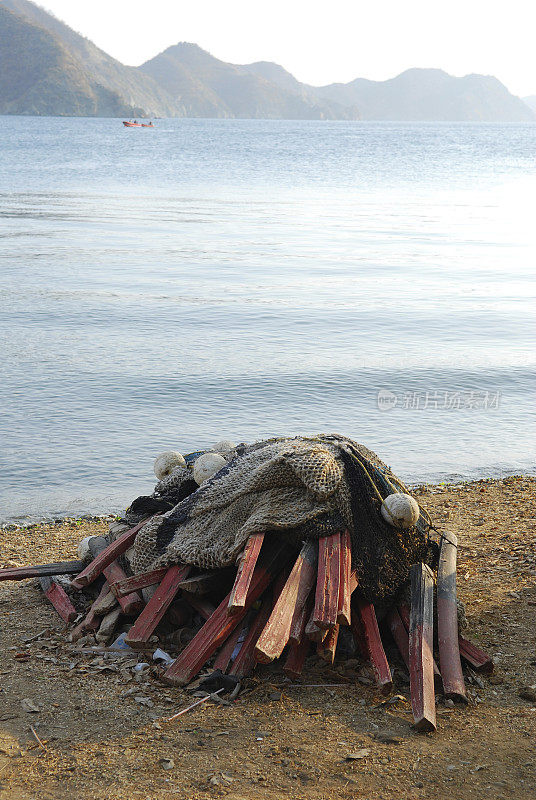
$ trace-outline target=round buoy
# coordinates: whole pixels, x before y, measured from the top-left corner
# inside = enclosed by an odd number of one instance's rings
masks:
[[[223,440],[218,442],[213,446],[212,450],[219,453],[225,453],[234,450],[236,445],[232,442],[228,440]]]
[[[381,511],[382,515],[387,522],[393,526],[402,529],[409,528],[415,525],[419,517],[420,511],[418,504],[414,498],[407,494],[403,493],[396,493],[388,496],[382,501]]]
[[[186,462],[181,453],[174,451],[165,451],[156,458],[154,464],[154,472],[159,481],[171,474],[174,468],[179,467],[186,467]]]
[[[193,476],[195,481],[200,485],[217,473],[227,463],[224,457],[218,453],[205,453],[196,460],[193,467]]]

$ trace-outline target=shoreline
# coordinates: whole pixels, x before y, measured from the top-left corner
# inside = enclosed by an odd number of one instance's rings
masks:
[[[31,530],[45,526],[52,526],[73,525],[79,527],[86,523],[101,523],[110,522],[121,517],[120,513],[109,512],[100,514],[83,514],[79,516],[67,516],[42,517],[32,522],[18,522],[8,519],[0,523],[0,531],[14,531]],[[493,484],[499,485],[524,480],[536,479],[536,474],[517,473],[501,477],[489,477],[448,482],[422,482],[406,484],[411,493],[417,496],[427,492],[438,493],[457,490],[468,487]]]

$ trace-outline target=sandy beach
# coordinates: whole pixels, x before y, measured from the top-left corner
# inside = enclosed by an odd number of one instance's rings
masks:
[[[484,797],[525,799],[534,798],[536,720],[536,633],[536,477],[513,477],[446,486],[419,486],[413,491],[438,526],[459,536],[458,593],[465,604],[469,626],[465,635],[494,656],[495,670],[491,676],[468,676],[469,706],[461,708],[438,701],[438,733],[426,736],[412,731],[408,686],[402,669],[395,669],[394,699],[385,699],[374,690],[366,664],[341,661],[329,668],[311,655],[303,684],[341,684],[335,687],[301,689],[281,686],[285,679],[281,670],[264,666],[246,683],[246,689],[233,705],[205,704],[170,724],[162,719],[193,702],[189,693],[162,685],[152,677],[81,652],[67,642],[63,623],[32,581],[0,583],[1,648],[0,663],[0,800],[96,798],[103,800],[152,800],[175,797],[187,800],[223,797],[233,800],[372,798],[382,800],[433,798],[479,799]],[[77,541],[85,535],[105,532],[108,523],[97,520],[69,521],[23,529],[4,528],[1,532],[0,566],[5,567],[75,558]]]

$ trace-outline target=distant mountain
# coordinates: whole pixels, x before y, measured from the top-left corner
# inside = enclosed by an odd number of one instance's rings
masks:
[[[522,99],[527,106],[531,109],[536,112],[536,95],[531,95],[533,96],[527,96],[522,98]]]
[[[445,121],[528,121],[536,119],[534,114],[521,99],[511,94],[499,80],[492,76],[472,75],[456,78],[439,69],[410,69],[392,79],[381,82],[362,79],[357,79],[347,84],[334,84],[316,89],[320,97],[346,105],[358,105],[363,120]]]
[[[123,65],[34,3],[24,0],[0,0],[0,114],[33,114],[37,115],[256,118],[315,119],[528,121],[536,118],[529,105],[536,106],[535,98],[526,98],[527,103],[512,95],[496,78],[478,75],[455,78],[440,70],[428,69],[411,69],[390,80],[381,82],[357,79],[349,83],[315,87],[301,83],[279,65],[269,62],[235,65],[219,60],[196,45],[183,42],[169,48],[138,68]]]
[[[160,116],[184,115],[184,110],[151,79],[134,68],[124,66],[35,4],[24,0],[3,0],[0,5],[0,113],[52,115],[111,116],[133,115]]]
[[[172,96],[185,105],[188,116],[206,116],[244,118],[335,119],[358,119],[358,110],[319,97],[286,73],[290,79],[285,86],[255,68],[260,65],[241,66],[230,64],[217,59],[196,45],[183,42],[169,48],[144,64],[139,69],[153,78]],[[275,65],[268,65],[284,73],[283,69]]]

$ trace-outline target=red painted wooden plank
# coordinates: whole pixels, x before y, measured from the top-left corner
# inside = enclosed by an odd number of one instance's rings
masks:
[[[264,629],[258,639],[255,649],[255,658],[262,663],[269,663],[279,657],[283,651],[288,641],[294,616],[304,606],[315,581],[315,569],[317,561],[316,547],[314,541],[308,540],[303,545],[290,574],[279,595]]]
[[[300,643],[294,643],[289,646],[288,653],[283,669],[286,675],[291,678],[296,679],[301,675],[306,658],[310,650],[311,644],[310,640],[306,637],[304,637]]]
[[[314,619],[315,607],[314,609],[314,602],[310,615],[305,627],[305,636],[309,641],[320,642],[324,640],[327,635],[329,628],[320,627]]]
[[[315,598],[315,606],[313,616],[313,620],[319,627],[324,628],[334,627],[337,622],[340,577],[341,537],[339,533],[326,537],[320,537],[319,542],[318,571]]]
[[[314,604],[314,589],[311,589],[310,593],[300,609],[297,609],[297,613],[294,614],[289,637],[289,644],[298,644],[307,635],[305,634],[306,626],[311,616]]]
[[[49,577],[42,577],[38,580],[45,595],[63,620],[67,623],[72,622],[78,615],[67,594],[57,581],[53,580]]]
[[[251,534],[244,549],[239,565],[235,581],[229,597],[229,613],[237,613],[244,608],[249,589],[256,563],[260,553],[264,538],[264,533]]]
[[[415,728],[422,731],[434,731],[436,727],[436,718],[433,661],[433,574],[427,565],[421,563],[411,566],[411,604],[409,638],[410,688],[412,708]]]
[[[409,670],[409,625],[410,615],[408,607],[402,603],[398,608],[392,608],[388,615],[387,619],[391,632],[406,665]],[[442,681],[440,672],[435,660],[433,661],[434,677],[434,683],[438,689],[442,689]]]
[[[112,543],[102,550],[96,558],[71,581],[72,586],[80,589],[90,584],[103,572],[105,567],[112,563],[116,558],[130,548],[134,542],[138,531],[151,519],[146,519],[139,523],[131,529],[123,533]]]
[[[145,646],[174,599],[178,589],[178,585],[187,575],[191,569],[191,566],[175,565],[168,568],[165,576],[153,595],[128,632],[125,638],[126,643],[134,649],[138,649]],[[119,603],[125,598],[119,598]]]
[[[247,611],[262,594],[288,558],[289,552],[284,543],[277,541],[267,550],[257,566],[250,584],[249,591],[243,608],[232,615],[228,614],[229,595],[225,598],[193,639],[163,676],[163,680],[174,685],[184,685],[190,682],[198,673],[201,668],[244,617]]]
[[[137,615],[142,609],[144,605],[142,596],[138,592],[133,592],[117,599],[124,613],[128,615]],[[124,580],[127,576],[116,560],[103,567],[102,572],[106,578],[109,585]]]
[[[163,579],[167,572],[168,567],[164,567],[131,576],[110,585],[110,589],[116,598],[123,597],[134,591],[142,589],[160,583]]]
[[[472,667],[476,672],[491,673],[495,667],[493,661],[489,655],[461,635],[459,635],[458,638],[460,654]]]
[[[21,567],[0,569],[0,581],[13,580],[20,580],[28,578],[35,578],[67,574],[76,574],[84,567],[84,562],[80,561],[68,561],[64,562],[59,562],[42,565],[26,566]]]
[[[325,639],[317,644],[317,654],[324,660],[333,665],[336,650],[340,627],[338,624],[333,628],[328,630],[328,633]]]
[[[246,677],[252,673],[257,662],[255,655],[255,646],[260,635],[270,615],[273,601],[272,597],[268,596],[263,599],[261,607],[257,613],[249,628],[248,633],[236,658],[233,663],[229,673],[234,676],[240,678]]]
[[[467,699],[458,643],[458,618],[456,598],[456,565],[457,539],[454,534],[449,533],[449,539],[443,536],[441,545],[437,578],[437,618],[439,658],[445,696],[449,698],[467,702]]]
[[[362,598],[358,598],[357,608],[360,618],[363,630],[363,634],[372,668],[374,673],[377,684],[383,694],[388,694],[392,688],[392,677],[381,639],[375,612],[373,605]]]
[[[105,581],[96,599],[90,608],[86,616],[70,633],[70,640],[74,642],[81,638],[88,630],[97,630],[100,625],[101,617],[95,613],[94,608],[96,606],[100,603],[109,592],[109,587],[107,581]]]
[[[226,672],[226,671],[230,664],[232,656],[238,643],[238,640],[244,629],[242,625],[238,625],[230,635],[227,640],[223,645],[219,653],[214,662],[214,669]]]
[[[351,628],[356,646],[363,660],[369,660],[369,655],[368,648],[364,633],[364,630],[359,613],[355,605],[352,609],[351,620]]]
[[[337,613],[337,623],[349,626],[351,622],[351,609],[350,605],[352,589],[351,588],[351,558],[352,554],[351,547],[351,539],[348,530],[345,530],[341,536],[340,578],[339,585],[339,591]]]

